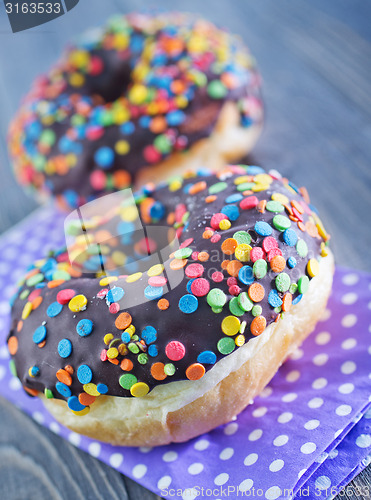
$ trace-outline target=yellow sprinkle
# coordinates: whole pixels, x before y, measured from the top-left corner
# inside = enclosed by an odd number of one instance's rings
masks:
[[[272,200],[282,203],[284,205],[289,203],[289,198],[284,195],[285,194],[279,193],[273,193],[271,197]]]
[[[317,275],[319,271],[319,265],[318,261],[314,258],[313,258],[309,260],[307,264],[307,271],[310,277],[313,277]]]
[[[264,184],[269,186],[272,182],[273,181],[272,177],[268,174],[267,174],[261,173],[263,174],[257,174],[254,178],[254,182],[260,184]]]
[[[146,395],[149,391],[149,386],[145,383],[141,382],[137,382],[131,387],[130,391],[132,395],[133,396],[138,397],[142,397]]]
[[[89,413],[90,409],[90,407],[88,406],[86,407],[82,410],[81,411],[77,411],[71,410],[75,415],[79,416],[83,416]]]
[[[237,177],[234,181],[234,184],[238,185],[246,182],[250,182],[251,180],[251,176],[244,175],[244,176]]]
[[[100,286],[106,286],[113,282],[118,280],[119,279],[115,276],[107,276],[103,278],[102,278],[99,283]]]
[[[96,397],[100,396],[100,394],[97,390],[97,388],[96,384],[93,383],[83,384],[83,390],[88,394],[92,396],[96,396]]]
[[[107,350],[107,356],[109,359],[113,359],[117,358],[117,357],[119,353],[117,348],[113,347]]]
[[[104,336],[104,342],[107,346],[109,344],[114,337],[115,336],[111,333],[109,333]]]
[[[119,108],[114,110],[113,113],[113,119],[116,125],[117,124],[122,124],[128,121],[130,117],[130,113],[129,112],[126,108],[121,107]],[[125,153],[121,153],[115,148],[117,153],[120,154],[127,154]],[[123,141],[121,142],[125,142],[127,141]],[[122,141],[117,141],[120,142]]]
[[[188,104],[188,99],[183,95],[179,95],[175,96],[175,99],[174,99],[177,106],[177,107],[181,108],[185,108]]]
[[[235,339],[235,344],[240,347],[240,346],[244,345],[245,341],[245,339],[244,335],[238,335]]]
[[[231,222],[227,219],[222,219],[219,224],[219,228],[222,230],[226,230],[230,228],[231,226]]]
[[[139,216],[137,207],[133,205],[130,206],[126,207],[124,207],[121,211],[121,217],[124,221],[131,222],[135,221],[138,217]]]
[[[69,78],[69,83],[74,87],[80,87],[84,84],[85,80],[85,78],[82,74],[78,73],[72,73]]]
[[[147,271],[148,276],[153,277],[151,276],[156,276],[161,274],[164,268],[165,267],[161,264],[157,264],[153,266]]]
[[[78,67],[82,67],[86,66],[89,62],[90,56],[88,52],[83,50],[76,50],[72,52],[71,52],[69,57],[70,61],[74,66]]]
[[[77,295],[70,300],[68,305],[69,309],[73,312],[78,312],[86,309],[87,302],[87,298],[84,295],[80,294],[81,295]]]
[[[131,275],[126,278],[126,282],[131,283],[135,282],[136,281],[141,278],[142,274],[141,272],[138,272]]]
[[[112,259],[114,263],[118,266],[121,266],[125,264],[127,258],[125,254],[122,252],[118,251],[114,251],[112,254]]]
[[[326,257],[328,254],[328,249],[323,241],[321,244],[321,255],[322,257]]]
[[[171,181],[169,185],[169,190],[172,192],[174,192],[178,190],[182,187],[182,182],[179,180],[173,180],[175,181]]]
[[[31,302],[27,302],[24,307],[22,313],[22,319],[25,320],[30,314],[32,310],[32,304]]]
[[[232,336],[239,332],[240,326],[240,321],[237,317],[233,316],[228,316],[223,319],[221,326],[223,333],[224,333],[229,336]]]
[[[242,262],[246,262],[250,260],[250,252],[252,248],[250,245],[246,244],[241,244],[237,246],[235,250],[235,254],[236,258]]]
[[[269,189],[270,185],[269,184],[257,183],[250,189],[254,192],[257,192],[264,191],[268,189]]]
[[[134,325],[132,324],[125,330],[124,331],[129,333],[131,337],[134,333],[135,333],[136,329]]]
[[[147,96],[147,87],[143,85],[137,84],[135,84],[131,89],[129,92],[129,99],[132,103],[137,104],[142,104],[145,100]]]
[[[313,213],[313,217],[315,221],[317,229],[321,237],[326,241],[329,239],[328,235],[321,220],[317,215]]]
[[[128,153],[130,149],[130,146],[128,142],[124,140],[119,140],[115,145],[115,151],[120,155],[124,155]]]

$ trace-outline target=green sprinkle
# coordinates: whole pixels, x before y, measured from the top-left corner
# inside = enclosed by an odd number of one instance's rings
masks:
[[[255,277],[259,279],[263,278],[266,274],[267,272],[267,262],[263,259],[259,259],[257,260],[256,260],[253,266],[253,272]]]
[[[252,309],[252,314],[254,317],[259,316],[262,314],[262,307],[258,305],[255,305]]]
[[[255,186],[255,183],[251,182],[244,182],[246,183],[242,183],[238,185],[237,186],[237,190],[242,192],[250,189]]]
[[[247,324],[246,320],[245,322],[244,320],[241,324],[240,329],[240,333],[243,334],[246,328]]]
[[[275,282],[277,290],[281,292],[285,292],[289,289],[290,285],[290,278],[288,274],[284,272],[282,272],[276,277]]]
[[[147,363],[148,362],[148,358],[147,354],[143,353],[142,353],[138,355],[138,359],[137,357],[139,363],[143,365]]]
[[[233,339],[233,338],[228,337],[224,337],[218,341],[217,346],[218,349],[221,354],[225,354],[225,355],[229,354],[233,351],[235,347],[235,343]]]
[[[229,305],[229,309],[232,314],[236,316],[241,316],[246,312],[240,307],[239,302],[237,297],[234,297],[230,300]]]
[[[11,359],[9,362],[9,367],[11,374],[15,377],[17,377],[17,373],[14,359]]]
[[[273,224],[276,229],[280,231],[284,231],[290,227],[291,226],[291,222],[286,216],[280,215],[276,215],[273,219]]]
[[[28,289],[26,289],[22,291],[20,295],[20,299],[23,300],[27,298],[30,292]]]
[[[254,304],[252,300],[251,300],[246,292],[243,292],[239,294],[238,298],[239,306],[245,311],[251,311],[252,308]]]
[[[292,283],[290,286],[289,291],[292,295],[293,294],[297,291],[298,285],[296,283]]]
[[[124,374],[120,376],[119,380],[119,384],[125,389],[130,390],[131,387],[136,383],[137,383],[137,377],[136,377],[132,374]]]
[[[307,275],[300,277],[298,281],[298,290],[300,294],[303,294],[307,292],[308,291],[309,283],[309,279]]]
[[[43,155],[37,154],[39,155],[35,155],[32,160],[33,164],[33,165],[37,171],[43,171],[45,167],[46,161],[46,159],[44,155]]]
[[[51,146],[55,143],[56,137],[56,135],[54,131],[50,129],[45,129],[42,133],[39,140],[41,143],[46,145]]]
[[[277,306],[279,307],[275,307],[274,310],[275,313],[278,314],[280,313],[282,309],[281,306]]]
[[[139,353],[139,347],[134,343],[132,342],[128,344],[128,348],[131,352],[135,354]]]
[[[174,374],[176,370],[175,367],[172,363],[169,363],[164,365],[164,373],[169,376],[175,375]]]
[[[305,240],[299,239],[296,245],[296,250],[299,256],[303,258],[307,256],[308,252],[308,248],[306,242],[304,241]]]
[[[225,97],[227,95],[228,91],[224,84],[219,80],[213,80],[208,84],[207,89],[208,94],[211,98],[216,99],[221,99]]]
[[[249,233],[245,231],[238,231],[233,234],[233,238],[236,240],[238,244],[250,244],[251,242],[251,237]]]
[[[222,290],[218,288],[217,288],[210,290],[207,296],[207,303],[212,307],[217,307],[219,308],[224,306],[227,300],[226,296]]]
[[[54,397],[54,396],[51,390],[47,388],[44,389],[44,394],[47,399],[53,399]]]
[[[212,312],[217,314],[222,312],[223,310],[223,308],[221,307],[211,307]]]
[[[170,152],[172,148],[172,144],[170,140],[166,135],[162,134],[155,138],[154,143],[153,143],[156,149],[160,152],[166,154]]]
[[[53,278],[53,280],[70,280],[71,278],[70,274],[66,271],[62,270],[58,270],[54,272],[52,276]]]
[[[211,185],[208,190],[210,194],[216,194],[226,189],[227,187],[227,183],[225,182],[218,182],[218,183]]]
[[[42,273],[38,273],[28,278],[26,282],[27,286],[33,286],[43,281],[44,280],[44,276]]]
[[[276,201],[268,201],[266,205],[266,209],[271,212],[279,213],[284,211],[284,207],[280,202]]]
[[[189,257],[192,253],[192,249],[187,247],[187,248],[178,249],[174,254],[174,257],[177,259],[185,259]]]

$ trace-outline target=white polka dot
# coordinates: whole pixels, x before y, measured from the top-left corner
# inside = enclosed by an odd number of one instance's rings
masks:
[[[3,275],[7,275],[11,270],[11,266],[6,262],[0,262],[0,274]]]
[[[347,314],[347,315],[343,317],[341,322],[342,326],[348,328],[352,327],[356,324],[357,320],[357,316],[354,314]]]
[[[174,451],[167,451],[162,457],[163,461],[167,462],[171,462],[175,461],[178,457],[178,453]]]
[[[245,457],[244,461],[244,465],[249,466],[255,464],[258,459],[258,454],[256,453],[252,453]]]
[[[312,409],[316,409],[321,407],[323,405],[324,401],[322,398],[316,397],[314,398],[312,398],[308,403],[308,407]]]
[[[323,312],[320,318],[320,321],[323,322],[327,321],[331,316],[332,313],[330,309],[326,308]]]
[[[201,463],[197,462],[192,464],[188,467],[188,473],[192,475],[196,475],[200,473],[204,470],[204,465]]]
[[[152,451],[153,448],[151,447],[139,447],[139,451],[142,453],[150,453],[148,452]]]
[[[257,407],[252,413],[253,417],[258,418],[262,417],[266,414],[267,410],[267,408],[265,407]]]
[[[357,344],[357,340],[353,338],[349,338],[342,342],[341,346],[343,350],[349,350],[354,348]]]
[[[282,401],[287,403],[288,402],[292,402],[297,398],[297,394],[295,393],[287,393],[282,397]]]
[[[6,370],[4,366],[2,365],[0,365],[0,379],[1,381],[4,377],[6,373]]]
[[[304,425],[305,429],[308,430],[313,430],[317,428],[320,424],[320,421],[316,419],[314,419],[307,421]]]
[[[315,338],[315,341],[317,345],[324,345],[328,343],[331,339],[331,335],[329,332],[325,331],[318,333]]]
[[[278,418],[277,421],[282,424],[287,423],[292,420],[293,416],[294,415],[290,412],[285,412],[278,416]]]
[[[260,397],[265,398],[269,397],[272,394],[273,390],[270,386],[266,386],[260,394]]]
[[[164,490],[169,487],[172,481],[172,480],[171,476],[167,475],[160,478],[157,484],[158,489],[163,490]]]
[[[313,357],[313,363],[317,366],[322,366],[326,364],[328,360],[329,356],[325,353],[321,353]]]
[[[22,385],[19,379],[15,377],[12,377],[9,382],[9,388],[14,391],[17,391],[21,389]]]
[[[232,435],[236,433],[238,429],[238,424],[235,422],[231,422],[233,423],[229,423],[224,429],[224,434],[227,435]]]
[[[203,451],[207,449],[209,447],[210,443],[205,439],[201,439],[194,444],[194,448],[199,451]]]
[[[276,459],[269,465],[269,469],[271,472],[275,472],[279,471],[283,468],[284,464],[284,461],[281,459]]]
[[[360,421],[363,416],[363,414],[361,413],[359,413],[353,417],[352,422],[357,423]]]
[[[143,464],[136,464],[132,470],[133,477],[137,479],[140,479],[146,474],[147,470],[147,466]]]
[[[229,479],[229,475],[226,473],[222,473],[218,475],[217,475],[214,480],[214,483],[219,486],[224,485]]]
[[[350,394],[355,389],[354,384],[350,383],[346,383],[339,386],[338,391],[342,394]]]
[[[199,490],[196,488],[187,488],[183,491],[182,498],[184,500],[194,500],[199,494]]]
[[[371,406],[366,412],[364,415],[364,418],[369,419],[371,419]]]
[[[230,459],[233,455],[234,453],[234,449],[230,447],[226,447],[228,448],[223,449],[219,456],[220,459],[222,460],[226,460]]]
[[[304,469],[300,470],[298,474],[298,478],[300,479],[304,474],[307,470],[305,467]]]
[[[341,366],[341,372],[344,374],[348,375],[354,373],[356,369],[357,368],[355,363],[352,361],[345,361]]]
[[[282,492],[280,488],[277,486],[273,486],[266,490],[265,497],[267,500],[275,500],[280,496]]]
[[[357,294],[353,292],[349,292],[342,296],[341,301],[344,305],[351,305],[355,303],[358,299],[358,298]]]
[[[297,360],[302,358],[304,354],[304,351],[302,349],[298,348],[290,355],[290,358],[293,360]]]
[[[350,286],[354,285],[359,281],[359,277],[357,274],[353,273],[352,274],[348,274],[343,277],[342,282],[346,285]]]
[[[326,460],[328,456],[327,452],[322,452],[315,460],[315,462],[319,463],[320,464],[321,464]]]
[[[328,382],[326,378],[322,377],[320,378],[316,378],[318,379],[314,380],[312,384],[312,388],[317,390],[322,389],[327,386]]]
[[[255,429],[249,434],[248,439],[250,441],[256,441],[262,437],[263,431],[260,429]]]
[[[58,434],[60,433],[60,427],[58,423],[56,422],[51,422],[49,426],[49,428],[53,433]]]
[[[120,453],[114,453],[110,456],[109,460],[109,464],[110,463],[112,467],[117,468],[120,466],[123,460],[123,455]]]
[[[249,479],[245,479],[240,483],[239,488],[240,491],[243,492],[247,491],[251,489],[254,483],[253,484],[253,480]]]
[[[328,455],[328,458],[331,459],[335,459],[338,455],[339,453],[337,449],[333,449],[335,450],[330,451]]]
[[[10,311],[10,306],[8,302],[0,302],[0,314],[3,315],[7,315]]]
[[[101,444],[97,442],[91,442],[89,445],[88,450],[90,455],[91,455],[94,457],[98,457],[100,453],[101,449]]]
[[[292,371],[288,373],[286,377],[286,381],[291,382],[295,382],[299,379],[301,375],[299,370],[292,370]]]
[[[370,446],[371,446],[371,435],[369,434],[362,434],[356,438],[356,445],[361,448],[366,448]]]
[[[304,454],[309,454],[313,453],[316,449],[316,444],[312,442],[307,442],[301,446],[300,451]]]
[[[340,434],[342,434],[343,430],[344,429],[338,429],[334,434],[334,439],[337,439]]]
[[[274,439],[273,444],[276,446],[282,446],[286,444],[288,442],[289,438],[287,435],[279,435]]]
[[[7,347],[4,345],[0,347],[0,358],[3,359],[8,359],[9,357],[9,355]]]
[[[43,423],[45,419],[43,414],[37,411],[36,411],[32,413],[32,418],[37,422],[40,424],[42,424]]]
[[[318,477],[315,482],[315,488],[318,490],[326,490],[330,488],[331,486],[331,481],[328,477],[323,475]]]
[[[68,441],[75,446],[79,446],[79,445],[81,441],[81,436],[78,434],[74,432],[71,432],[68,436]]]
[[[335,411],[338,416],[345,416],[349,415],[352,411],[352,407],[349,405],[344,404],[339,406],[338,406]]]

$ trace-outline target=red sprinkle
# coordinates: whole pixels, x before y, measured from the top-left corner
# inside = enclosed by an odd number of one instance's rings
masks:
[[[41,289],[37,289],[37,288],[33,290],[28,297],[28,301],[31,302],[38,297],[41,293]]]
[[[278,248],[274,248],[268,252],[267,257],[269,262],[276,256],[282,256],[282,251]]]
[[[229,293],[234,296],[238,296],[241,291],[240,287],[237,285],[233,285],[229,287]]]
[[[190,278],[196,278],[201,277],[204,271],[204,267],[200,264],[194,263],[195,264],[190,264],[186,267],[185,272],[186,276]]]
[[[218,234],[214,234],[211,238],[210,240],[212,243],[216,243],[221,239],[221,235],[217,233]]]
[[[118,313],[120,309],[120,305],[117,303],[114,303],[110,304],[109,308],[109,312],[113,314],[114,314]]]
[[[265,254],[264,250],[260,247],[253,247],[251,251],[250,252],[250,259],[253,263],[260,259],[264,259],[265,258]]]
[[[219,225],[222,220],[228,219],[228,218],[225,214],[221,213],[217,213],[212,216],[210,224],[213,229],[219,229]]]
[[[109,290],[105,288],[105,289],[100,290],[97,294],[97,297],[101,299],[102,299],[107,295],[108,291]]]
[[[101,352],[100,357],[101,361],[106,361],[107,359],[107,350],[105,349],[104,348]]]
[[[230,287],[234,285],[237,285],[238,283],[238,282],[237,278],[233,277],[229,277],[227,280],[227,285]]]
[[[224,277],[223,273],[217,271],[213,273],[211,277],[214,282],[219,282],[223,281]]]
[[[263,241],[262,246],[265,252],[267,253],[274,248],[276,248],[278,247],[278,243],[276,239],[274,237],[270,236],[266,237],[265,237]]]
[[[66,289],[59,291],[56,298],[58,303],[64,305],[68,304],[71,299],[76,295],[76,291],[72,289]]]
[[[244,210],[249,209],[255,208],[258,204],[258,200],[256,196],[249,196],[245,198],[240,202],[240,208]]]
[[[167,345],[165,349],[165,352],[168,358],[173,361],[178,361],[184,357],[185,355],[185,348],[183,344],[181,342],[177,341],[172,341],[167,344]]]
[[[194,295],[198,297],[199,297],[207,295],[210,289],[210,286],[209,281],[203,278],[198,278],[193,281],[191,285],[191,290]]]
[[[190,245],[194,240],[193,238],[189,238],[185,240],[180,246],[180,248],[184,248]]]

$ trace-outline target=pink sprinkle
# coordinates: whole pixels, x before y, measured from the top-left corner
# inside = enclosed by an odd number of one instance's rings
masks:
[[[143,152],[143,156],[147,162],[152,163],[156,163],[161,160],[161,153],[155,149],[154,145],[149,145],[144,148]]]
[[[190,278],[196,278],[201,277],[204,271],[204,267],[200,264],[194,263],[195,264],[191,264],[186,267],[185,272],[186,276]]]
[[[110,304],[109,308],[109,312],[113,314],[114,314],[118,313],[120,309],[120,305],[117,303],[114,303]]]
[[[193,260],[198,260],[198,258],[199,252],[195,251],[193,252],[192,252],[191,256]]]
[[[184,248],[189,246],[194,240],[193,238],[189,238],[185,240],[180,246],[180,248]]]
[[[167,344],[167,345],[165,349],[165,352],[168,358],[173,361],[178,361],[184,357],[185,355],[185,347],[181,342],[177,341],[172,341]]]
[[[218,271],[217,271],[212,274],[212,280],[215,282],[219,282],[223,281],[224,277],[223,273]]]
[[[89,140],[93,141],[97,140],[103,136],[104,132],[104,131],[103,127],[95,126],[91,126],[87,128],[86,132],[86,136]]]
[[[37,289],[37,288],[33,290],[28,297],[28,301],[31,302],[41,294],[41,289]]]
[[[97,297],[101,299],[102,299],[107,295],[108,291],[108,290],[109,289],[105,288],[101,290],[97,293]]]
[[[198,297],[204,296],[208,293],[210,289],[210,285],[208,281],[206,279],[202,278],[198,278],[193,281],[191,285],[191,290],[194,295]]]
[[[101,352],[100,357],[101,361],[103,361],[103,362],[107,360],[107,350],[105,349],[104,348]]]
[[[276,239],[274,237],[270,236],[264,238],[262,245],[265,252],[268,252],[274,248],[276,248],[278,247],[278,243]]]
[[[297,219],[301,222],[303,222],[303,218],[302,216],[295,207],[292,208],[293,214],[296,218],[297,216]]]
[[[148,281],[148,284],[155,287],[161,287],[167,284],[167,279],[163,276],[152,276],[154,277],[150,277]]]
[[[274,248],[268,252],[267,257],[269,262],[274,258],[272,257],[278,256],[282,256],[282,251],[278,248]]]
[[[104,188],[106,184],[106,176],[104,172],[100,170],[96,170],[91,173],[90,178],[90,183],[93,188],[97,190],[100,190]]]
[[[210,240],[212,243],[216,243],[221,239],[221,235],[218,233],[217,233],[213,235]]]
[[[221,213],[217,213],[213,215],[211,219],[210,224],[213,229],[219,229],[219,225],[222,220],[228,219],[228,218],[225,214]]]
[[[265,254],[264,250],[260,247],[253,247],[251,251],[250,252],[250,259],[253,263],[260,259],[264,259],[265,258]]]
[[[227,280],[227,284],[229,287],[235,285],[237,285],[238,282],[236,277],[229,277]]]
[[[76,294],[76,291],[72,289],[66,289],[59,291],[56,298],[58,303],[62,304],[63,305],[67,304]],[[30,296],[29,300],[32,300]]]
[[[234,285],[229,287],[229,292],[231,295],[238,296],[241,291],[241,289],[238,285]]]
[[[245,210],[255,208],[258,204],[258,200],[256,196],[249,196],[245,198],[240,202],[240,208]]]

